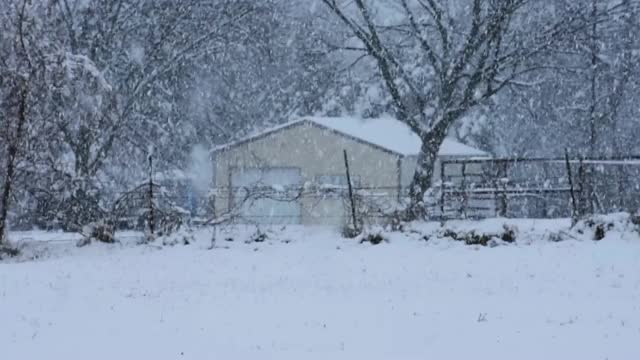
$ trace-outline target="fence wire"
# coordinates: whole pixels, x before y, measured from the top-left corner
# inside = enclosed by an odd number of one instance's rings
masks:
[[[621,211],[636,212],[640,207],[640,157],[627,157],[629,158],[587,159],[498,159],[456,160],[443,162],[440,170],[442,189],[439,202],[443,214],[448,217],[489,217],[493,216],[539,218],[570,217],[574,210],[581,214],[606,213]],[[577,199],[577,204],[572,204],[572,196]]]
[[[568,161],[561,159],[471,159],[442,161],[432,189],[426,198],[427,213],[434,219],[455,219],[496,217],[547,218],[568,217],[572,215],[572,195],[577,198],[577,205],[581,213],[603,213],[621,211],[636,212],[640,207],[640,158],[620,159],[572,159]],[[236,202],[243,192],[260,194],[243,208],[235,209],[239,212],[229,220],[241,223],[281,224],[302,223],[337,224],[349,223],[351,204],[347,186],[316,186],[260,186],[214,189],[209,194],[197,194],[182,186],[178,188],[167,187],[157,193],[156,206],[179,208],[187,220],[197,225],[225,214],[225,207]],[[357,221],[373,223],[381,223],[389,220],[388,215],[408,203],[408,189],[394,184],[379,186],[367,186],[367,179],[360,179],[359,184],[353,184]],[[128,196],[123,212],[117,219],[122,228],[136,229],[145,226],[145,207],[149,204],[148,193],[142,188],[137,192],[101,193],[104,198],[117,198],[123,194]],[[46,217],[51,214],[41,214],[32,207],[26,207],[12,219],[16,228],[26,228],[35,225],[46,228],[56,228],[56,221]],[[277,203],[300,203],[288,210]]]

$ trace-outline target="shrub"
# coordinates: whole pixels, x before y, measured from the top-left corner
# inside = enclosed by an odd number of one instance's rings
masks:
[[[577,231],[579,234],[583,234],[587,231],[592,234],[592,239],[596,241],[601,241],[606,237],[606,233],[611,230],[615,228],[615,219],[604,216],[593,216],[577,224]]]
[[[115,231],[115,227],[111,224],[106,222],[100,221],[102,222],[93,223],[85,227],[82,232],[83,238],[79,240],[76,244],[76,246],[81,247],[85,246],[89,244],[94,240],[99,242],[112,244],[116,242],[114,235]]]
[[[182,229],[182,230],[162,236],[159,238],[164,246],[189,245],[196,240],[195,239],[193,233],[190,229]]]
[[[445,229],[443,233],[443,237],[448,237],[453,239],[454,240],[459,240],[458,235],[457,233],[452,230],[448,229]]]
[[[0,260],[1,260],[5,258],[11,258],[16,257],[21,254],[20,253],[20,252],[17,248],[11,247],[7,245],[0,245]]]
[[[349,239],[353,239],[357,237],[361,234],[362,231],[356,227],[354,227],[350,225],[345,225],[342,229],[341,233],[343,237]]]
[[[268,238],[267,234],[259,229],[257,229],[250,237],[247,241],[244,242],[249,243],[260,243],[266,241]]]
[[[450,229],[446,229],[443,233],[443,237],[448,237],[456,241],[462,241],[469,245],[479,245],[486,246],[490,240],[495,236],[487,234],[479,234],[474,231],[464,232],[456,232]]]
[[[442,234],[443,237],[448,237],[456,241],[463,241],[467,245],[477,245],[486,246],[498,239],[499,239],[505,242],[512,243],[516,241],[516,235],[517,231],[515,227],[511,227],[505,224],[503,227],[503,232],[497,233],[484,233],[473,230],[466,232],[459,232],[449,229],[445,229]]]
[[[516,241],[516,234],[517,230],[515,227],[509,226],[506,224],[504,224],[503,227],[504,232],[501,234],[500,238],[504,241],[510,243],[512,243]]]
[[[559,232],[551,232],[547,234],[547,239],[552,242],[560,242],[564,240],[564,239],[561,233]]]
[[[597,241],[603,240],[606,234],[606,233],[604,224],[598,224],[597,226],[596,224],[594,235],[594,240]]]
[[[92,229],[90,235],[91,238],[104,243],[115,243],[114,232],[114,226],[109,224],[103,223],[97,223]]]
[[[374,233],[371,233],[364,235],[360,241],[361,244],[367,242],[373,245],[377,245],[383,242],[388,242],[388,239],[378,232]]]
[[[475,231],[470,231],[472,232],[467,233],[464,239],[465,243],[468,245],[478,245],[487,246],[488,244],[495,236],[493,235],[481,233],[479,234],[475,233]]]
[[[636,231],[640,234],[640,210],[638,210],[635,214],[631,216],[630,220],[632,224],[633,224]]]
[[[390,213],[385,214],[384,218],[385,228],[389,228],[392,231],[397,231],[401,232],[405,231],[406,224],[409,220],[405,211],[396,210]]]

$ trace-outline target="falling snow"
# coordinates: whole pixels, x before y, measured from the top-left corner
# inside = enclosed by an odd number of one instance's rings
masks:
[[[640,337],[638,312],[640,193],[640,0],[451,1],[439,0],[186,0],[58,1],[0,0],[0,349],[10,358],[264,358],[470,358],[524,358],[637,359],[635,344]]]

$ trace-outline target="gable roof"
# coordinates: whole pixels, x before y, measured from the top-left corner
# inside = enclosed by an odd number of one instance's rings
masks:
[[[279,131],[304,124],[316,126],[364,143],[384,151],[393,153],[400,156],[414,156],[420,154],[421,142],[419,137],[409,129],[407,125],[393,118],[364,119],[353,117],[304,117],[288,123],[270,128],[240,140],[213,149],[214,152],[223,150],[253,141]],[[450,138],[445,138],[439,152],[439,156],[466,157],[489,157],[488,153],[464,144]]]
[[[393,118],[384,118],[366,119],[343,117],[307,117],[306,119],[317,123],[321,125],[375,144],[399,154],[406,156],[419,155],[422,143],[419,137],[405,124]],[[446,138],[440,147],[439,156],[445,156],[488,157],[488,153],[459,142],[451,138]]]

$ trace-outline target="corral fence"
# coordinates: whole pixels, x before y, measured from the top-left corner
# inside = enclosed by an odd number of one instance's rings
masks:
[[[351,223],[355,222],[361,224],[379,224],[388,218],[387,214],[397,209],[401,199],[398,186],[370,186],[361,184],[357,182],[350,187],[344,184],[328,184],[308,182],[302,185],[272,186],[261,184],[255,184],[245,187],[222,188],[217,190],[211,203],[226,204],[221,208],[215,208],[215,217],[223,216],[229,208],[236,212],[232,217],[232,222],[248,224],[279,225],[294,224],[333,225]]]
[[[620,158],[585,159],[573,158],[510,158],[441,160],[433,188],[428,197],[428,213],[434,219],[463,219],[501,217],[534,218],[563,218],[596,213],[607,213],[621,211],[636,212],[640,207],[640,156]],[[114,220],[118,229],[145,229],[151,219],[173,214],[193,225],[211,224],[211,219],[225,219],[229,222],[259,224],[339,224],[362,223],[380,224],[391,220],[388,215],[408,202],[408,189],[394,184],[369,187],[367,179],[355,175],[349,180],[338,178],[285,186],[256,183],[246,187],[215,189],[209,194],[196,195],[182,187],[159,188],[149,191],[157,185],[142,184],[133,191],[101,195],[116,199],[124,199]],[[37,203],[21,210],[12,223],[14,229],[29,229],[34,225],[46,229],[62,228],[55,215],[41,209]],[[225,214],[225,208],[233,210],[233,214]]]
[[[496,217],[556,218],[587,214],[623,211],[636,212],[640,207],[640,156],[633,156],[621,158],[579,159],[561,158],[510,158],[488,159],[464,159],[443,161],[439,170],[441,180],[438,185],[434,213],[443,218],[477,218]]]

